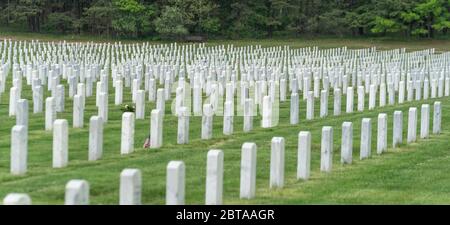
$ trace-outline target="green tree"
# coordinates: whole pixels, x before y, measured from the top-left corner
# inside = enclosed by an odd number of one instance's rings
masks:
[[[371,1],[362,1],[360,2],[358,1],[351,0],[339,8],[347,9],[349,10],[344,10],[345,14],[345,21],[343,27],[349,29],[353,36],[358,35],[364,35],[369,32],[373,22],[375,18],[379,12]]]
[[[420,21],[420,17],[417,13],[413,12],[403,12],[399,14],[401,15],[400,16],[401,20],[405,23],[408,28],[407,29],[407,35],[409,36],[415,31],[414,27],[417,22]]]
[[[267,32],[268,37],[272,37],[272,36],[275,31],[283,29],[289,22],[288,14],[292,6],[289,2],[288,0],[267,0],[266,4],[267,10],[266,26]]]
[[[111,35],[112,31],[112,20],[117,10],[112,5],[111,1],[105,0],[97,0],[93,5],[86,9],[83,15],[82,23],[83,28],[86,28],[90,33],[99,35],[102,34]]]
[[[25,23],[29,31],[34,32],[39,32],[41,29],[41,25],[43,21],[43,17],[44,9],[47,3],[46,0],[18,0],[13,2],[9,2],[8,6],[5,8],[8,12],[8,21],[18,24]]]
[[[160,16],[155,21],[155,30],[160,34],[165,37],[170,38],[180,38],[185,35],[189,33],[185,26],[186,22],[180,8],[173,6],[166,6],[163,10]]]
[[[73,31],[74,27],[74,19],[66,13],[51,13],[48,17],[44,27],[45,27],[46,30],[53,32],[57,32],[62,33],[64,34],[68,32]]]
[[[125,35],[131,34],[131,36],[136,37],[149,30],[150,22],[150,17],[153,13],[152,9],[141,4],[135,0],[113,0],[113,4],[116,12],[112,20],[112,26],[116,32],[120,34]]]
[[[35,32],[84,33],[95,35],[100,35],[132,37],[141,37],[146,36],[179,38],[188,35],[214,36],[223,38],[270,37],[329,34],[334,35],[399,35],[425,37],[433,37],[437,34],[447,35],[450,28],[450,0],[0,0],[0,25]]]
[[[219,19],[216,15],[217,11],[217,6],[214,2],[207,0],[170,0],[170,4],[177,9],[179,9],[183,19],[185,27],[188,29],[189,33],[198,34],[202,35],[213,34],[219,31],[220,25]]]
[[[418,4],[414,9],[420,17],[420,22],[423,27],[416,28],[416,30],[412,32],[421,35],[426,35],[429,37],[434,37],[435,28],[442,29],[446,28],[448,24],[448,16],[448,9],[444,7],[444,0],[426,0],[428,1]]]
[[[394,33],[400,31],[401,27],[400,23],[399,25],[395,20],[381,17],[376,17],[375,19],[373,28],[370,30],[374,33],[381,33],[384,35],[387,33]]]
[[[226,20],[228,25],[227,35],[233,38],[250,37],[258,37],[267,36],[267,19],[266,15],[267,13],[267,9],[263,1],[241,0],[233,0],[230,5],[230,8],[228,16]]]

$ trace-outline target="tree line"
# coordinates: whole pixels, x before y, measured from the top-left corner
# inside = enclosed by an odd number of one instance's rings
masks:
[[[354,36],[377,35],[393,35],[425,37],[434,37],[438,35],[448,35],[450,28],[450,0],[1,0],[0,5],[0,26],[5,27],[13,27],[33,32],[100,35],[112,37],[130,37],[134,38],[147,37],[180,39],[190,37],[252,38],[309,35],[350,35]]]

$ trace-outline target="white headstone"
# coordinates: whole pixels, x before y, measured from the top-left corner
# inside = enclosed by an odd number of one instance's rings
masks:
[[[378,116],[377,136],[377,154],[382,154],[382,153],[387,151],[387,114],[383,113],[380,113]]]
[[[223,134],[225,135],[229,135],[233,134],[234,111],[233,102],[231,101],[227,101],[224,103],[224,107],[223,126]]]
[[[129,154],[133,152],[134,150],[134,143],[135,123],[135,117],[134,113],[130,112],[125,112],[122,114],[122,118],[121,139],[121,154]]]
[[[55,101],[54,97],[48,97],[47,99],[46,97],[45,110],[45,130],[52,130],[54,121],[56,118],[56,110]]]
[[[101,158],[102,157],[103,149],[103,122],[101,117],[97,116],[93,116],[90,118],[89,133],[89,155],[88,160],[91,161],[95,161]]]
[[[362,160],[371,156],[371,138],[372,134],[371,125],[371,119],[369,118],[364,118],[362,119],[361,128],[361,133],[360,152],[360,159]]]
[[[346,100],[347,98],[346,105],[346,113],[352,113],[353,111],[353,104],[354,94],[353,87],[349,87],[348,86],[347,91]]]
[[[10,90],[9,107],[9,116],[15,116],[16,114],[17,101],[20,99],[20,94],[21,96],[20,90],[16,87],[12,87]]]
[[[322,90],[320,96],[320,117],[322,118],[327,116],[328,114],[328,91],[326,90]]]
[[[141,190],[142,182],[141,173],[139,169],[125,169],[121,172],[120,177],[120,205],[140,205],[141,203]]]
[[[313,91],[309,91],[308,93],[307,91],[307,101],[306,114],[306,118],[307,120],[311,120],[314,119],[314,95]]]
[[[10,170],[11,174],[16,175],[22,175],[27,172],[28,142],[28,131],[26,126],[20,125],[16,125],[12,127],[11,136],[11,151],[10,166]]]
[[[407,143],[415,142],[416,141],[417,131],[417,108],[413,107],[411,107],[410,109],[409,107],[408,120],[408,130]]]
[[[280,79],[280,101],[282,102],[286,101],[286,80],[284,79]]]
[[[270,96],[264,96],[263,98],[262,107],[263,105],[261,127],[264,128],[268,128],[273,127],[272,120],[272,103],[270,99]]]
[[[170,161],[167,166],[166,195],[166,205],[184,205],[185,187],[185,167],[184,162],[180,161]]]
[[[242,145],[241,158],[241,162],[240,185],[240,198],[244,198],[249,199],[253,198],[255,196],[256,184],[256,162],[257,148],[255,143],[246,142]]]
[[[84,125],[84,113],[83,96],[77,94],[74,96],[73,111],[73,127],[76,128],[82,128]]]
[[[420,136],[422,138],[428,138],[429,134],[429,122],[430,112],[429,105],[427,104],[422,104],[421,109],[421,119]]]
[[[144,119],[145,117],[145,94],[144,90],[138,90],[136,93],[136,119]]]
[[[250,132],[253,128],[253,107],[254,105],[252,99],[248,98],[246,98],[244,104],[244,120],[243,131],[246,132]]]
[[[411,101],[413,100],[414,90],[413,81],[408,81],[407,84],[407,101]]]
[[[89,203],[89,185],[87,181],[83,180],[78,180],[74,179],[76,180],[71,180],[66,184],[65,191],[65,205],[88,205]]]
[[[197,86],[194,86],[193,89],[193,114],[197,116],[202,114],[202,92],[201,87]]]
[[[177,140],[177,144],[185,144],[189,143],[189,112],[187,107],[181,107],[178,112],[178,121]]]
[[[365,95],[364,86],[358,86],[357,93],[358,91],[358,103],[357,110],[361,112],[364,111]]]
[[[154,102],[156,99],[156,83],[155,79],[152,78],[150,79],[149,80],[148,93],[149,91],[148,99],[150,102]]]
[[[119,80],[115,81],[115,105],[119,105],[122,104],[123,100],[123,82],[122,80]]]
[[[341,93],[340,89],[334,89],[334,104],[333,115],[336,116],[341,114]]]
[[[3,200],[3,205],[31,205],[32,203],[31,198],[28,196],[30,195],[19,193],[9,193]]]
[[[402,111],[396,111],[394,112],[393,121],[393,148],[395,148],[400,144],[403,142],[403,115]]]
[[[206,180],[205,205],[222,205],[223,181],[223,176],[224,168],[223,170],[224,156],[222,150],[209,150],[207,156]]]
[[[321,147],[321,159],[320,170],[324,172],[330,172],[332,168],[333,142],[333,130],[331,126],[325,126],[322,128]]]
[[[165,98],[164,89],[161,89],[161,88],[157,90],[157,96],[156,109],[159,109],[163,117],[165,113]]]
[[[299,100],[298,93],[294,92],[292,92],[290,99],[290,124],[298,124],[299,110]]]
[[[405,95],[405,83],[404,81],[400,81],[399,84],[398,102],[399,104],[403,104],[404,103]]]
[[[379,105],[380,107],[384,107],[386,104],[386,85],[385,83],[381,83],[379,87],[380,88],[379,99]]]
[[[55,104],[56,108],[56,112],[62,112],[64,111],[65,93],[64,86],[62,85],[58,85],[56,88]]]
[[[394,105],[395,103],[395,93],[394,84],[392,83],[388,83],[387,87],[388,89],[388,97],[389,99],[388,104],[390,105]]]
[[[98,116],[102,118],[103,123],[107,123],[108,119],[108,94],[106,93],[101,93],[97,96],[99,96]]]
[[[43,111],[43,87],[41,86],[37,86],[33,91],[33,113],[39,113]]]
[[[69,138],[68,124],[67,120],[63,119],[58,119],[54,121],[53,130],[53,168],[59,168],[66,167],[68,162],[68,136]]]
[[[285,149],[284,138],[282,137],[273,137],[271,143],[271,150],[270,171],[270,188],[282,188],[284,185],[284,179]]]
[[[26,127],[28,127],[28,100],[24,99],[21,99],[17,101],[16,112],[16,125],[22,125]]]
[[[211,104],[204,104],[203,107],[202,125],[201,132],[201,139],[210,139],[212,138],[213,126],[213,108]]]
[[[343,122],[342,126],[342,130],[341,149],[341,163],[346,164],[351,164],[352,162],[353,139],[353,135],[352,122]]]
[[[371,84],[370,86],[369,97],[369,105],[368,109],[371,110],[375,108],[376,98],[376,86],[375,84]]]
[[[163,142],[163,116],[162,111],[158,109],[154,109],[151,113],[150,135],[150,148],[159,148],[162,146]]]
[[[441,102],[437,101],[434,104],[433,122],[433,134],[440,134],[441,130]]]
[[[308,131],[300,131],[298,135],[298,149],[297,170],[297,179],[299,179],[308,180],[310,175],[310,169],[311,147],[311,133]]]

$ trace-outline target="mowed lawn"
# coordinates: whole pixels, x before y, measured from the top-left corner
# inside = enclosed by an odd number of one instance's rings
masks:
[[[343,37],[341,38],[321,36],[316,37],[312,36],[302,36],[297,38],[293,38],[289,37],[285,38],[265,39],[247,39],[225,40],[220,40],[210,39],[205,45],[211,45],[224,44],[222,45],[232,44],[235,46],[258,45],[265,47],[288,45],[294,48],[298,48],[314,46],[318,46],[322,48],[333,48],[347,46],[350,48],[363,48],[376,47],[384,50],[398,48],[405,48],[410,51],[415,50],[419,50],[429,48],[435,48],[437,52],[450,51],[450,40],[447,36],[436,39],[429,39],[411,38],[406,40],[401,37]],[[66,34],[68,35],[19,32],[7,30],[0,28],[0,40],[6,39],[17,40],[37,40],[54,42],[58,42],[62,40],[69,42],[117,42],[126,43],[147,42],[157,44],[174,42],[170,40],[160,41],[152,40],[152,36],[142,40],[138,39],[130,39],[108,38],[96,36],[84,35],[76,35]]]
[[[85,125],[83,129],[69,128],[69,166],[61,169],[52,169],[52,131],[44,131],[44,113],[32,114],[32,94],[29,86],[23,85],[22,98],[29,99],[28,173],[23,176],[13,176],[9,174],[11,129],[15,122],[14,117],[8,117],[9,89],[12,83],[10,74],[5,94],[1,96],[0,115],[0,198],[11,192],[28,193],[34,204],[64,204],[65,184],[72,179],[86,179],[90,185],[90,204],[119,204],[119,174],[125,168],[139,168],[142,172],[142,203],[147,204],[165,204],[166,165],[170,160],[183,160],[186,167],[186,204],[203,204],[205,192],[206,158],[208,149],[222,149],[224,153],[224,204],[231,204],[446,204],[450,203],[450,102],[449,98],[432,99],[379,108],[369,111],[333,116],[333,95],[329,96],[329,117],[319,118],[319,100],[316,100],[315,120],[305,121],[306,102],[300,99],[300,123],[296,125],[289,125],[289,101],[280,104],[280,117],[278,126],[270,129],[260,128],[260,116],[254,118],[254,130],[249,133],[242,133],[242,117],[234,117],[234,135],[226,136],[222,134],[223,117],[214,117],[213,140],[200,140],[201,124],[201,117],[190,117],[190,143],[185,145],[176,145],[177,118],[171,115],[170,108],[173,98],[166,103],[166,115],[164,119],[164,146],[159,149],[143,149],[142,144],[149,133],[150,123],[150,111],[156,107],[154,103],[146,103],[146,120],[136,120],[135,133],[135,153],[120,156],[121,111],[119,107],[114,106],[114,91],[110,80],[109,95],[109,120],[104,129],[103,159],[93,162],[88,162],[88,140],[89,118],[98,113],[95,104],[95,95],[86,99],[86,106],[84,118]],[[394,110],[403,110],[403,139],[405,144],[407,131],[407,112],[410,107],[418,107],[418,118],[420,122],[420,104],[430,104],[430,132],[431,134],[433,107],[434,101],[442,101],[442,135],[432,135],[426,140],[420,139],[415,143],[392,149],[392,119]],[[241,146],[245,142],[255,142],[257,146],[257,184],[256,197],[251,200],[239,200]],[[285,138],[285,187],[281,189],[269,189],[270,150],[271,137],[280,136]],[[306,181],[296,181],[297,150],[298,131],[310,131],[312,135],[311,178]],[[327,174],[319,172],[321,130],[323,126],[334,126],[334,156],[332,172]],[[341,124],[345,121],[353,121],[353,165],[340,165]],[[361,118],[372,118],[372,158],[359,161],[359,149]],[[388,152],[380,156],[376,155],[377,125],[377,117],[379,113],[388,113]],[[72,127],[72,101],[68,96],[68,88],[66,84],[66,97],[65,112],[57,114],[57,118],[66,118]],[[394,47],[408,47],[408,49],[421,49],[431,47],[444,50],[450,45],[426,45],[396,42]],[[131,91],[127,87],[124,91],[124,103],[131,103]],[[284,41],[260,41],[274,45],[291,44]],[[371,46],[369,41],[360,46],[360,40],[352,47],[366,47]],[[345,96],[342,96],[342,111],[345,112]],[[302,41],[293,42],[292,46],[302,46]],[[241,42],[239,43],[259,44],[255,42]],[[45,91],[44,96],[48,97],[50,93]],[[331,47],[325,43],[323,47]],[[366,110],[368,105],[366,96]]]

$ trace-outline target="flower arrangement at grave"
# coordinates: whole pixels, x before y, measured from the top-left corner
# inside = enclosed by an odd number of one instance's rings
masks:
[[[121,106],[121,111],[124,112],[135,112],[135,106],[133,105],[127,104],[125,104]]]

